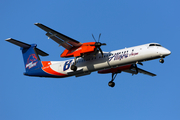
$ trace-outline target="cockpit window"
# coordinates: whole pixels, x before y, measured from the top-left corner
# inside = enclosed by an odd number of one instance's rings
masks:
[[[159,44],[149,44],[149,46],[162,46]]]

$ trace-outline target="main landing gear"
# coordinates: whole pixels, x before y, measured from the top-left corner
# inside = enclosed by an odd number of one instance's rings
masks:
[[[77,69],[77,65],[76,67],[77,60],[76,62],[77,57],[74,58],[74,63],[75,64],[71,65],[71,70],[76,71]]]
[[[77,70],[77,66],[73,65],[71,65],[71,70],[76,71]]]
[[[113,82],[116,77],[118,73],[112,73],[112,80],[107,84],[111,87],[114,87],[115,85],[115,83]]]

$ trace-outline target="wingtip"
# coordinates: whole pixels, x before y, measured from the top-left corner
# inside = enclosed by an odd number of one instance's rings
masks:
[[[9,38],[5,39],[5,41],[13,40],[11,39],[13,38]]]
[[[34,23],[34,25],[38,25],[42,23],[40,23]]]

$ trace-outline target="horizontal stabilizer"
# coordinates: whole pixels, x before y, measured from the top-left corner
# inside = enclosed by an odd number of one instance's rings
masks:
[[[32,45],[19,41],[12,38],[9,38],[5,40],[20,47],[25,48],[30,48],[31,46]],[[35,51],[36,51],[38,55],[45,56],[46,56],[50,55],[45,52],[35,47]]]
[[[35,48],[37,53],[38,54],[42,56],[48,56],[49,54],[37,48]]]
[[[32,46],[29,44],[24,43],[20,41],[10,38],[6,39],[6,41],[7,41],[18,46],[24,48],[28,48]]]

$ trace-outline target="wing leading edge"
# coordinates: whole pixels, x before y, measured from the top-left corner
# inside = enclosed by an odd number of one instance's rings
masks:
[[[56,42],[60,45],[67,49],[68,50],[69,50],[74,47],[78,47],[82,45],[82,43],[80,43],[80,42],[69,37],[54,30],[40,23],[35,23],[35,25],[47,32],[46,35],[50,38]]]

